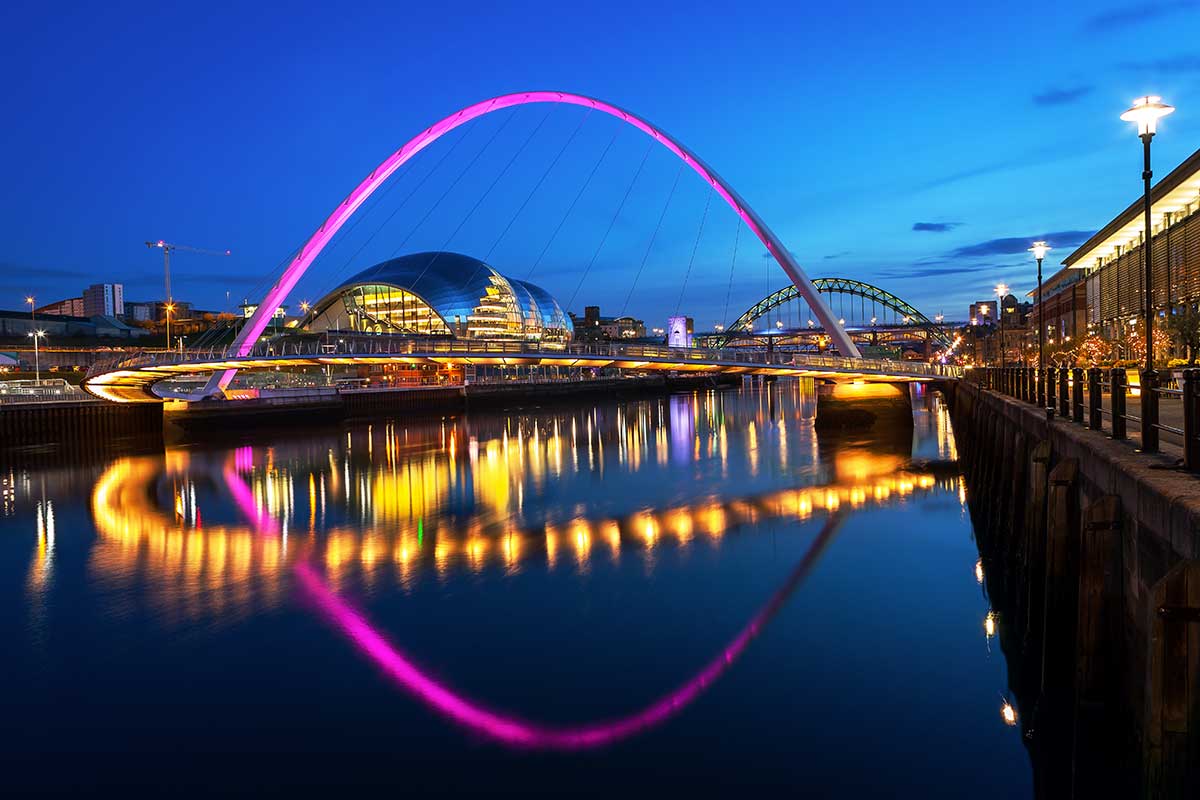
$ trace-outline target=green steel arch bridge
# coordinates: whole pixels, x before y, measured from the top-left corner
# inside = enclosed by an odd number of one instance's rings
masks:
[[[942,326],[899,297],[881,288],[855,279],[840,277],[815,278],[812,283],[819,293],[830,296],[859,298],[863,312],[869,302],[873,311],[871,319],[874,323],[879,309],[892,313],[893,319],[890,327],[922,332],[939,347],[948,348],[953,345],[953,338]],[[721,333],[708,338],[706,342],[716,347],[726,347],[738,339],[754,333],[756,322],[769,316],[770,312],[792,302],[802,302],[806,300],[793,284],[768,295],[745,311]],[[814,335],[824,332],[824,326],[809,328]],[[889,326],[885,318],[883,326]]]

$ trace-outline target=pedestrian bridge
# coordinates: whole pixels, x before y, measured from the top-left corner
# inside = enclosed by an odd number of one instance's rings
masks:
[[[270,371],[310,367],[397,364],[417,364],[583,368],[620,368],[628,370],[825,378],[836,381],[887,382],[926,382],[961,378],[962,367],[926,363],[736,349],[677,348],[642,344],[580,344],[552,350],[534,343],[454,340],[423,340],[414,338],[394,340],[307,341],[259,344],[249,355],[237,356],[232,349],[149,353],[93,366],[82,383],[86,391],[113,402],[160,402],[163,397],[154,391],[155,384],[174,377],[222,373],[233,370]]]

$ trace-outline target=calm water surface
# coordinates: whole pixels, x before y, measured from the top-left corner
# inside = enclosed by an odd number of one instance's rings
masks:
[[[742,389],[423,420],[393,420],[316,433],[298,431],[64,468],[7,470],[0,488],[1,700],[4,782],[16,794],[100,786],[151,793],[179,786],[245,791],[385,788],[399,792],[698,794],[751,791],[846,797],[1024,797],[1030,794],[1028,760],[1018,732],[1000,719],[1007,681],[1004,659],[983,630],[989,604],[975,576],[976,553],[948,419],[933,397],[916,397],[916,433],[845,440],[814,434],[810,390],[795,381],[766,390]]]

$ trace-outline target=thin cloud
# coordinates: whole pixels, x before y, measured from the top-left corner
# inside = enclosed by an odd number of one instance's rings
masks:
[[[1195,72],[1200,71],[1200,56],[1189,54],[1178,55],[1141,61],[1128,61],[1120,63],[1119,67],[1128,71],[1149,72]]]
[[[1092,16],[1084,21],[1083,26],[1084,31],[1096,33],[1146,24],[1174,14],[1191,10],[1197,7],[1195,0],[1167,0],[1163,2],[1147,2],[1118,7]]]
[[[952,231],[956,228],[960,227],[965,223],[959,222],[917,222],[912,225],[912,230],[918,232],[924,232],[943,233]]]
[[[902,280],[982,273],[995,274],[1012,270],[1024,265],[999,265],[991,263],[986,264],[966,265],[959,263],[952,263],[944,266],[930,266],[914,265],[913,267],[891,271],[882,275],[889,280]]]
[[[955,258],[970,258],[1020,254],[1028,250],[1031,242],[1043,240],[1058,248],[1074,247],[1080,245],[1093,235],[1095,231],[1079,231],[1062,231],[1028,236],[999,238],[960,247],[952,251],[949,255]]]
[[[1087,85],[1067,88],[1052,88],[1034,95],[1032,99],[1034,104],[1040,106],[1058,106],[1070,104],[1078,101],[1092,92],[1095,87]]]
[[[840,252],[823,256],[823,260],[831,260],[841,258],[851,254],[851,251],[842,251]]]

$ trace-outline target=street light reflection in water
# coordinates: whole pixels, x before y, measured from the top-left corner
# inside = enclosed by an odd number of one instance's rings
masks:
[[[194,447],[116,460],[102,467],[91,482],[88,511],[97,536],[86,552],[89,572],[103,599],[136,595],[162,631],[224,630],[299,612],[321,622],[302,646],[356,652],[398,690],[478,737],[521,748],[563,751],[607,746],[695,714],[692,708],[727,702],[714,687],[731,680],[761,647],[776,650],[803,614],[838,615],[812,584],[850,575],[843,560],[859,546],[834,533],[863,519],[913,519],[948,502],[956,526],[966,517],[949,428],[933,397],[917,400],[918,435],[822,438],[813,431],[810,387],[784,382],[774,388],[706,392],[586,407],[376,423],[299,439],[262,440],[234,447]],[[663,609],[634,616],[645,624],[668,613],[683,577],[695,571],[698,589],[738,562],[738,590],[725,593],[730,616],[713,617],[712,632],[683,659],[641,642],[620,656],[621,662],[674,665],[628,695],[563,713],[486,688],[466,662],[441,654],[442,646],[415,627],[417,609],[459,622],[464,597],[509,608],[523,587],[542,586],[546,604],[570,606],[575,591],[601,598],[616,574],[638,592],[662,592]],[[31,562],[30,576],[49,573],[54,537]],[[58,512],[58,550],[62,550],[63,500],[50,494],[43,510]],[[980,708],[994,716],[995,681],[989,681]],[[977,557],[968,541],[960,574],[970,575]],[[515,627],[546,612],[531,610],[510,620]],[[877,546],[892,547],[886,522]],[[554,682],[543,689],[553,704]]]

